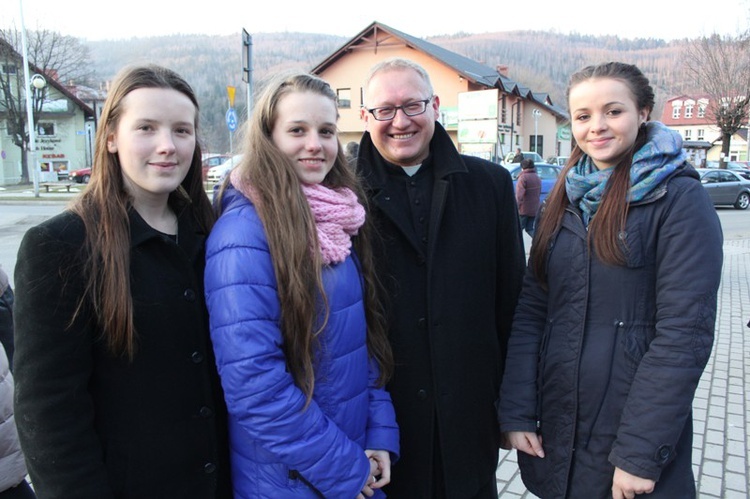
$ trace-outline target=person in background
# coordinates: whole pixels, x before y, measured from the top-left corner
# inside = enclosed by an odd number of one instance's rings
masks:
[[[515,149],[517,150],[516,151],[511,162],[514,163],[520,163],[524,158],[520,147]]]
[[[533,160],[528,158],[521,160],[521,168],[522,170],[517,179],[515,189],[516,198],[520,219],[521,228],[532,238],[534,234],[535,218],[540,206],[541,186],[541,179],[537,173]]]
[[[496,408],[507,340],[524,269],[525,255],[510,173],[483,159],[459,154],[446,130],[438,123],[439,97],[435,95],[427,72],[419,65],[407,59],[390,59],[374,65],[364,83],[366,107],[361,111],[367,127],[361,142],[358,163],[382,242],[378,245],[379,267],[388,291],[389,336],[395,357],[395,373],[388,387],[393,399],[401,434],[402,458],[393,470],[392,483],[386,489],[389,498],[497,498],[495,474],[498,461],[499,430]]]
[[[390,481],[391,466],[399,454],[399,433],[391,400],[384,387],[393,365],[378,299],[378,283],[372,262],[371,235],[362,193],[352,169],[347,164],[337,134],[337,96],[325,80],[303,73],[292,73],[270,81],[260,97],[250,124],[243,158],[223,186],[217,201],[221,214],[207,244],[206,293],[213,342],[230,417],[231,449],[234,491],[237,499],[384,497],[381,488]]]
[[[546,200],[538,221],[523,288],[514,318],[500,400],[500,425],[517,454],[522,478],[530,492],[541,497],[631,498],[641,494],[661,498],[695,498],[695,485],[692,468],[692,399],[711,351],[722,262],[722,233],[719,219],[693,167],[687,162],[679,134],[650,119],[655,96],[646,76],[634,65],[612,62],[586,67],[570,77],[568,100],[575,146],[568,164]]]
[[[21,450],[14,416],[13,405],[14,384],[11,361],[12,357],[14,328],[13,317],[13,292],[7,275],[0,266],[0,499],[32,499],[36,497],[33,491],[25,479],[27,472],[23,454]]]
[[[201,150],[197,139],[199,110],[195,94],[189,84],[171,70],[157,66],[137,66],[123,69],[113,82],[104,105],[96,138],[94,166],[90,183],[66,211],[27,231],[21,243],[15,272],[16,308],[15,409],[20,439],[34,487],[40,498],[140,499],[151,497],[203,499],[231,498],[225,406],[212,352],[202,286],[205,239],[215,218],[201,181]]]
[[[359,143],[355,141],[351,141],[346,144],[345,151],[345,156],[348,163],[352,168],[356,168],[356,162],[358,154],[359,147]]]

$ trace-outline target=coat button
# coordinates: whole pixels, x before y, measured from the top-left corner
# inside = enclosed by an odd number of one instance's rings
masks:
[[[669,445],[661,445],[657,450],[657,460],[661,463],[666,463],[671,455],[671,449]]]
[[[426,324],[427,322],[425,318],[421,318],[417,320],[417,325],[419,329],[424,329],[426,328]]]
[[[216,470],[216,465],[210,462],[205,464],[203,468],[204,472],[204,473],[209,474],[214,473]]]
[[[183,294],[184,299],[189,302],[194,302],[196,298],[196,295],[193,289],[186,289]]]
[[[199,410],[199,416],[203,418],[207,418],[213,415],[213,411],[208,407],[204,406]]]
[[[421,400],[425,400],[427,397],[427,391],[423,389],[419,389],[417,393],[417,398]]]
[[[202,354],[196,351],[191,354],[191,359],[193,363],[198,364],[202,362],[204,358]]]
[[[420,266],[424,266],[426,262],[425,258],[421,255],[417,257],[417,265]]]

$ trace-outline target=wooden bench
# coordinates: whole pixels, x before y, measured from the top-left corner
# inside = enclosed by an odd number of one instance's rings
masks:
[[[40,184],[41,186],[45,187],[46,191],[46,192],[50,192],[50,187],[65,187],[67,192],[70,192],[70,187],[75,184],[72,182],[45,182]]]

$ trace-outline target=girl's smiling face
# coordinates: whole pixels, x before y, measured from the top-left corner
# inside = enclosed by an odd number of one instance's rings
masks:
[[[107,142],[108,151],[118,156],[126,190],[138,201],[148,198],[165,198],[180,185],[190,169],[196,145],[195,125],[196,109],[190,98],[177,90],[164,88],[138,88],[127,94],[122,101],[123,111],[114,132],[109,135]]]
[[[281,98],[277,105],[276,116],[271,137],[276,146],[293,162],[296,174],[303,184],[318,184],[323,181],[333,166],[338,154],[339,146],[336,121],[338,116],[335,104],[329,97],[313,92],[292,92]]]
[[[582,81],[569,90],[569,107],[571,114],[572,132],[577,144],[583,152],[591,158],[595,166],[600,170],[615,166],[630,150],[635,142],[639,128],[648,118],[649,109],[638,109],[636,99],[627,85],[618,79],[606,78],[598,78]]]

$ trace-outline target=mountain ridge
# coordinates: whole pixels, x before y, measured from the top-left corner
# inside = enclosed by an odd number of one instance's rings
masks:
[[[681,66],[681,53],[689,40],[625,39],[615,36],[596,36],[576,34],[563,34],[547,31],[507,31],[475,34],[461,33],[422,38],[429,42],[492,67],[507,66],[509,78],[536,92],[547,93],[557,106],[565,108],[565,90],[569,76],[586,65],[615,60],[638,65],[650,80],[655,91],[657,104],[652,117],[659,119],[664,102],[670,97],[687,91],[689,86]],[[195,89],[201,108],[201,138],[205,150],[229,151],[229,140],[224,118],[228,103],[226,88],[228,84],[237,88],[237,100],[235,104],[240,116],[244,116],[246,105],[246,87],[242,80],[242,37],[238,35],[171,35],[121,40],[83,41],[89,48],[97,77],[102,81],[111,80],[119,69],[129,64],[154,63],[169,67],[183,76]],[[308,71],[347,43],[351,38],[333,35],[287,32],[253,34],[253,85],[255,89],[269,75],[280,71],[295,69]]]

